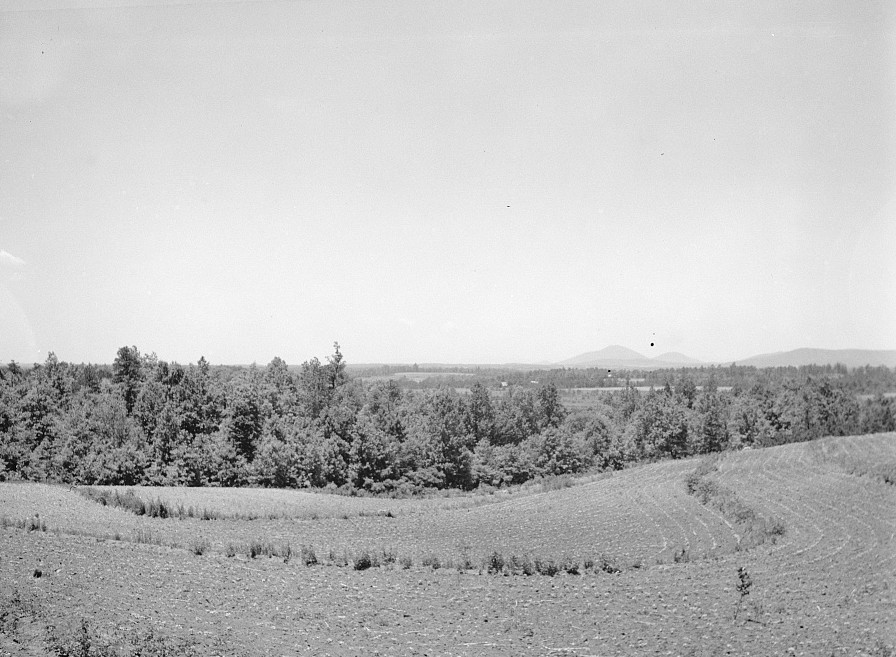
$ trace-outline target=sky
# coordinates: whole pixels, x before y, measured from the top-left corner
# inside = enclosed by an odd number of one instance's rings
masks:
[[[896,9],[891,2],[440,2],[401,1],[219,2],[7,0],[0,9],[0,361],[43,362],[51,350],[63,361],[110,363],[125,344],[172,362],[264,363],[278,355],[292,365],[331,353],[336,340],[349,363],[542,363],[619,343],[649,356],[673,350],[701,360],[722,362],[801,347],[896,349]]]

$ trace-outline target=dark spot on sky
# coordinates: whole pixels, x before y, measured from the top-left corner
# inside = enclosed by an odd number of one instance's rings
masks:
[[[651,342],[650,345],[652,347],[654,346],[654,342]]]

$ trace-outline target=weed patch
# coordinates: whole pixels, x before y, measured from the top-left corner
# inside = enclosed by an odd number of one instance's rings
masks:
[[[768,542],[775,543],[785,532],[785,526],[780,519],[762,517],[753,509],[744,503],[734,492],[709,476],[718,471],[718,456],[706,460],[686,477],[685,484],[688,493],[696,497],[701,504],[716,509],[737,527],[740,534],[735,551],[745,550]],[[686,555],[675,553],[683,559]]]
[[[313,547],[311,546],[302,545],[300,549],[300,558],[303,564],[307,567],[318,565],[318,560]]]

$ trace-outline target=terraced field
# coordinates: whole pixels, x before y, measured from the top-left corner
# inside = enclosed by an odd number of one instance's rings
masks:
[[[12,630],[0,623],[0,654],[47,654],[41,628],[48,618],[88,618],[104,637],[147,628],[194,645],[198,654],[485,654],[628,655],[632,654],[891,655],[896,642],[896,489],[885,476],[896,465],[896,434],[839,438],[724,455],[707,476],[760,516],[783,522],[784,534],[745,550],[737,519],[687,493],[684,479],[702,463],[697,459],[650,464],[551,491],[420,500],[355,499],[288,491],[135,489],[137,495],[254,519],[149,518],[94,503],[66,487],[31,484],[0,484],[0,513],[8,525],[0,531],[0,594],[17,593],[40,609]],[[511,554],[579,563],[579,574],[561,573],[555,577],[487,574],[486,559],[496,551],[508,560]],[[395,554],[396,563],[355,571],[353,561],[362,551],[383,552]],[[274,545],[279,556],[250,558],[241,548],[253,542]],[[614,575],[583,564],[602,556],[621,570]],[[312,546],[321,563],[309,567],[299,558],[300,546]],[[738,567],[747,570],[752,582],[747,594],[738,591]],[[37,514],[48,531],[27,531]],[[292,557],[285,563],[285,545],[292,546]],[[432,569],[433,556],[446,568]]]

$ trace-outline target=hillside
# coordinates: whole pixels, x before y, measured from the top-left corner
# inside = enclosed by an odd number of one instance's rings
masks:
[[[706,503],[686,491],[685,480],[704,460],[667,461],[579,480],[570,487],[550,491],[533,484],[516,492],[416,500],[361,499],[287,491],[229,490],[199,498],[195,489],[134,489],[141,497],[164,496],[183,504],[211,505],[217,520],[149,518],[91,502],[68,487],[37,484],[1,484],[0,499],[5,515],[0,532],[0,552],[18,557],[0,560],[1,604],[33,620],[18,626],[34,640],[43,624],[76,625],[79,613],[89,617],[98,639],[126,627],[133,636],[149,628],[176,641],[197,642],[206,651],[253,655],[282,654],[297,650],[318,654],[598,654],[605,655],[690,654],[887,654],[894,644],[896,553],[896,486],[896,434],[878,434],[730,453],[704,462],[703,479],[715,493]],[[495,555],[518,564],[537,557],[579,563],[578,574],[561,573],[553,577],[488,574]],[[395,553],[395,562],[356,571],[359,553],[382,554]],[[743,519],[749,517],[773,532],[751,548]],[[272,545],[277,556],[249,558],[245,545]],[[0,652],[23,654],[8,631],[0,631]],[[29,531],[16,523],[38,515],[48,531]],[[739,568],[749,576],[748,595],[737,594]],[[11,588],[35,601],[32,607],[14,601]],[[303,555],[313,546],[320,564],[307,566]],[[252,521],[245,515],[254,508],[260,515]],[[585,570],[586,558],[599,565]]]
[[[838,350],[802,348],[790,351],[763,354],[737,361],[736,365],[759,367],[796,367],[810,365],[831,365],[842,364],[851,368],[868,366],[875,366],[896,367],[896,350],[876,350],[846,349]]]
[[[666,352],[658,356],[653,357],[652,360],[655,361],[665,363],[675,364],[676,366],[687,365],[693,366],[700,365],[702,361],[688,356],[679,352]]]
[[[668,352],[649,358],[640,353],[620,345],[613,345],[600,350],[584,353],[555,364],[561,367],[621,369],[655,369],[698,365],[702,362],[679,352]]]

